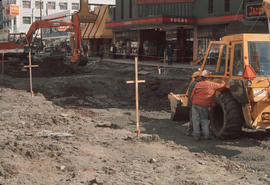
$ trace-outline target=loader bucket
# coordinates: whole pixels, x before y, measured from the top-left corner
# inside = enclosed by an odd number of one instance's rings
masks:
[[[189,121],[190,107],[187,106],[187,96],[184,94],[175,94],[171,93],[168,95],[169,103],[170,101],[171,113],[171,120],[176,121]]]

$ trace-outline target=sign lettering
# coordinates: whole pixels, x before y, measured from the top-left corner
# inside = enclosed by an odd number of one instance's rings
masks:
[[[265,12],[261,4],[248,4],[246,10],[246,17],[249,18],[264,17],[265,17]]]

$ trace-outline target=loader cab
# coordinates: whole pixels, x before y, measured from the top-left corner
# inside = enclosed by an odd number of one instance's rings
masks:
[[[242,79],[243,77],[245,67],[244,42],[241,40],[233,40],[231,41],[214,41],[210,43],[201,68],[202,70],[205,69],[209,70],[211,73],[211,77],[219,78]],[[263,53],[260,47],[263,47],[259,45],[258,46],[252,42],[248,44],[251,45],[249,50],[253,50],[248,52],[251,59],[258,55],[253,53]],[[256,66],[256,62],[253,63],[255,64],[251,64],[251,67],[256,67],[257,71],[260,70]],[[265,61],[267,60],[261,54],[261,60]],[[253,59],[252,61],[257,61]],[[268,61],[264,63],[269,63]]]
[[[9,33],[8,37],[8,41],[15,43],[19,45],[27,44],[25,42],[25,40],[26,37],[25,33]]]
[[[205,69],[210,71],[211,72],[211,76],[216,77],[223,77],[229,74],[228,65],[229,67],[229,56],[231,52],[229,45],[229,43],[221,41],[213,41],[215,42],[211,42],[208,48],[207,53],[204,59],[202,69]]]

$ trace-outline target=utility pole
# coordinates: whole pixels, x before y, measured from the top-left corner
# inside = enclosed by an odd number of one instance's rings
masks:
[[[40,0],[40,20],[42,20],[42,7],[43,9],[42,5],[42,1]],[[40,31],[41,46],[43,50],[42,34],[42,28],[40,28],[41,33]]]

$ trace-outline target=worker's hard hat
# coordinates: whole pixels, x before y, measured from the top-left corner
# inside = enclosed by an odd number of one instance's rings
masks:
[[[192,74],[192,78],[195,78],[201,76],[199,71],[197,71]]]
[[[203,70],[201,76],[205,77],[209,77],[210,75],[210,71],[206,70]]]

